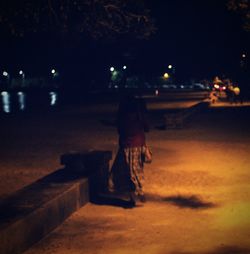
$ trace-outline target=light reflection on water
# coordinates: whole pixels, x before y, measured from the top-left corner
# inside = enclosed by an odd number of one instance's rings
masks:
[[[22,112],[25,108],[25,104],[26,106],[25,101],[26,98],[24,97],[26,97],[24,93],[23,92],[19,92],[17,93],[18,95],[19,108]]]
[[[11,113],[13,110],[13,104],[15,104],[17,108],[17,111],[24,111],[27,107],[27,97],[31,96],[32,98],[32,95],[28,95],[25,93],[21,91],[20,91],[16,93],[11,93],[6,91],[2,91],[1,94],[1,103],[2,105],[0,111],[1,113],[1,111],[5,113]],[[46,105],[52,107],[56,105],[58,100],[58,95],[56,92],[52,91],[47,94],[47,98],[49,98],[49,101],[50,105]],[[32,105],[29,105],[29,107],[32,107]],[[43,99],[46,101],[46,98]]]
[[[56,105],[57,99],[57,93],[53,92],[51,92],[49,93],[50,97],[50,105],[52,106]]]
[[[5,91],[1,92],[2,101],[3,111],[3,112],[8,113],[10,113],[10,94],[8,92]]]

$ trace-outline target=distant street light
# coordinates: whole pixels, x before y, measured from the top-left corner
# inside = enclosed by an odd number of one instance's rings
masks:
[[[3,71],[2,75],[3,73],[3,76],[8,77],[9,77],[9,75],[7,71]]]
[[[25,78],[25,74],[21,69],[19,72],[19,76],[20,74],[22,78],[22,84],[24,87]]]
[[[121,66],[123,67],[116,68],[113,66],[110,67],[111,77],[109,87],[112,88],[112,87],[117,88],[120,86],[126,87],[126,80],[127,80],[126,76],[126,72],[127,66],[125,65]]]
[[[56,69],[52,69],[51,72],[53,79],[57,78],[59,75],[58,71]]]
[[[169,77],[169,74],[168,73],[164,73],[163,77],[166,79],[170,78]]]
[[[242,54],[242,58],[246,58],[246,54]]]
[[[171,65],[172,64],[168,65],[168,69],[172,69],[174,67]]]
[[[10,76],[8,72],[7,71],[3,71],[2,75],[5,77],[6,83],[8,86],[10,83]]]
[[[25,77],[25,74],[21,69],[19,72],[19,76],[20,74],[24,80]]]

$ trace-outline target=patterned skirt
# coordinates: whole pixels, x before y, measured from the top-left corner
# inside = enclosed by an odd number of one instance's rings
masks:
[[[130,148],[120,148],[117,154],[113,165],[110,172],[109,183],[109,190],[113,192],[122,192],[120,193],[129,192],[135,192],[136,195],[143,195],[144,172],[143,168],[142,155],[143,147],[134,147]]]

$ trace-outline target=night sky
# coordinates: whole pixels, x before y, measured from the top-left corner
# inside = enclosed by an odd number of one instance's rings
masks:
[[[67,51],[58,50],[58,45],[49,38],[36,36],[20,39],[7,37],[2,33],[0,42],[2,59],[0,69],[7,68],[14,72],[18,69],[24,69],[31,75],[39,75],[46,72],[51,68],[61,68],[64,72],[77,73],[83,76],[94,76],[98,80],[107,75],[110,65],[121,66],[125,63],[132,72],[148,76],[160,75],[166,71],[168,64],[175,66],[176,74],[179,80],[211,78],[217,75],[224,75],[237,78],[241,54],[249,51],[250,33],[244,32],[240,18],[234,13],[227,10],[226,0],[206,0],[202,1],[192,0],[167,0],[163,1],[146,0],[146,5],[151,11],[157,30],[151,39],[145,41],[123,40],[109,42],[103,41],[96,42],[90,41],[75,45]]]
[[[249,50],[249,34],[245,32],[241,29],[241,21],[237,15],[228,11],[226,7],[226,1],[222,0],[218,1],[211,0],[207,1],[201,1],[193,0],[189,1],[178,0],[174,1],[158,1],[151,4],[153,17],[157,17],[156,23],[158,28],[158,32],[152,41],[152,45],[148,45],[150,57],[154,63],[156,68],[164,68],[169,62],[176,66],[176,74],[182,77],[192,78],[207,77],[223,74],[228,75],[234,75],[238,68],[241,54]]]

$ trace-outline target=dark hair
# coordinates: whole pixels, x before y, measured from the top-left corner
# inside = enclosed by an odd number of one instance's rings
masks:
[[[137,98],[136,98],[132,95],[128,95],[124,97],[123,97],[120,102],[119,107],[119,113],[126,113],[137,112],[139,109],[139,102]]]

